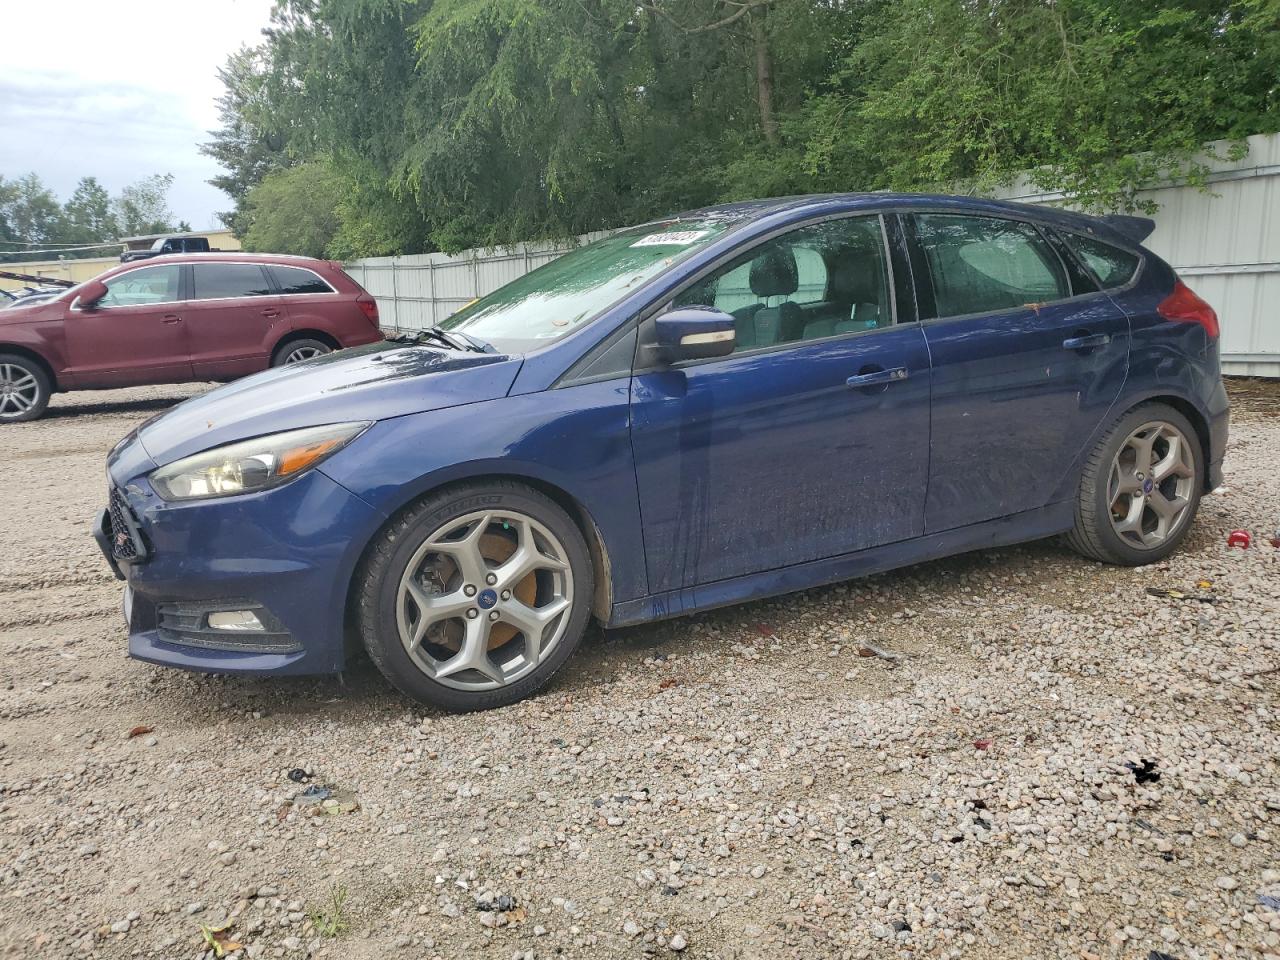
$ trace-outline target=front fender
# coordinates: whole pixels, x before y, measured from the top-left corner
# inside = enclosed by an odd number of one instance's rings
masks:
[[[511,396],[379,422],[320,468],[387,518],[444,484],[486,477],[523,479],[556,489],[577,503],[596,526],[610,559],[612,596],[617,603],[647,594],[641,526],[629,431],[629,378],[622,378],[525,395]]]

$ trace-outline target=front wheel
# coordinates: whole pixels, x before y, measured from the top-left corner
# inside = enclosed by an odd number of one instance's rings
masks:
[[[1183,542],[1197,511],[1205,480],[1202,448],[1194,428],[1182,413],[1164,404],[1149,403],[1127,412],[1102,438],[1086,462],[1079,486],[1075,527],[1067,537],[1068,543],[1082,555],[1108,563],[1135,566],[1156,562],[1166,557]]]
[[[429,496],[395,520],[377,537],[358,574],[358,628],[372,660],[393,685],[413,699],[451,711],[462,712],[508,705],[535,693],[567,661],[580,642],[590,614],[594,572],[582,533],[564,510],[539,492],[512,482],[496,481],[452,488]]]
[[[40,365],[21,355],[0,354],[0,422],[19,422],[33,420],[41,416],[47,408],[51,393],[49,377]]]

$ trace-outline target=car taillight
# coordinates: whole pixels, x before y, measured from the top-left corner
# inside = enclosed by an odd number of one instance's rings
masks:
[[[1220,330],[1218,318],[1213,308],[1180,280],[1176,280],[1172,293],[1157,306],[1158,313],[1166,319],[1171,321],[1196,323],[1204,327],[1208,336],[1211,340],[1219,338]]]
[[[357,298],[356,303],[374,327],[378,327],[379,323],[379,316],[378,307],[376,301],[370,297],[362,297]]]

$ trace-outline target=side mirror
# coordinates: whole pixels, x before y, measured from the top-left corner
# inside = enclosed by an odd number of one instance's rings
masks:
[[[654,325],[656,345],[664,358],[669,362],[725,356],[733,352],[736,345],[735,319],[732,315],[710,307],[687,307],[672,310],[655,318]]]
[[[86,283],[76,299],[78,306],[83,309],[92,309],[109,291],[105,284],[100,281],[94,280]]]

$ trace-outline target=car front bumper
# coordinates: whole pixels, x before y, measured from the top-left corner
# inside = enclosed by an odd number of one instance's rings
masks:
[[[124,610],[129,630],[128,655],[146,662],[204,672],[263,674],[315,674],[341,671],[346,655],[345,617],[348,589],[361,549],[382,522],[374,510],[319,470],[313,470],[284,486],[257,494],[182,503],[167,503],[157,496],[142,476],[119,486],[139,554],[138,559],[122,559],[116,547],[117,524],[112,523],[113,512],[103,511],[95,525],[95,537],[117,576],[126,580]],[[211,628],[210,612],[252,610],[265,627],[260,633]]]

